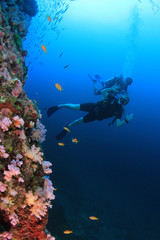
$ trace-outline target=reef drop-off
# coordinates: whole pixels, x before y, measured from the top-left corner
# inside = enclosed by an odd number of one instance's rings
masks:
[[[50,168],[52,164],[45,160],[41,144],[45,139],[46,130],[40,120],[42,116],[37,106],[33,101],[28,98],[23,88],[27,77],[27,68],[25,64],[25,58],[28,53],[23,49],[22,42],[27,34],[27,30],[32,16],[36,15],[38,8],[35,0],[4,0],[0,2],[0,239],[24,240],[28,239],[35,240],[56,239],[50,235],[46,229],[48,214],[48,208],[52,207],[51,202],[54,198],[52,183],[47,175],[53,171]]]

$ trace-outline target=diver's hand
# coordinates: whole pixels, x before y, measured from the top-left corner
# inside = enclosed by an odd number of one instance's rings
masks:
[[[112,91],[117,92],[119,92],[120,85],[118,84],[114,84],[116,85],[112,86]]]
[[[134,114],[133,113],[129,114],[128,116],[128,113],[125,119],[127,122],[128,122],[133,119]]]

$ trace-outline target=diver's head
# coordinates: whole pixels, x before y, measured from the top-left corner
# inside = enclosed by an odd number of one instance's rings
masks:
[[[123,95],[122,97],[121,95],[120,101],[122,105],[127,105],[129,103],[129,99],[130,100],[128,95]]]
[[[131,85],[133,81],[133,79],[129,77],[128,76],[125,80],[125,81],[127,85]]]

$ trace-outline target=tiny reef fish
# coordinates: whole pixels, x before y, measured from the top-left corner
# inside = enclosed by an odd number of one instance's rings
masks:
[[[62,89],[61,85],[57,83],[55,83],[55,87],[60,91],[65,90],[63,89]]]
[[[78,142],[77,138],[72,138],[72,142],[77,144],[79,141]]]
[[[65,127],[64,128],[65,130],[69,132],[70,132],[69,128]]]
[[[51,22],[51,18],[48,14],[47,17],[47,18],[49,22]]]
[[[100,220],[98,218],[94,216],[90,216],[89,219],[94,220]]]
[[[41,45],[41,46],[44,52],[47,53],[46,47],[42,44]]]
[[[36,100],[34,99],[35,104],[38,106],[38,104]]]
[[[60,142],[57,144],[60,146],[64,146],[64,143]]]
[[[70,230],[66,230],[65,229],[64,234],[69,234],[74,233]]]
[[[63,67],[66,68],[71,65],[69,64]]]
[[[64,54],[62,53],[64,52],[60,53],[59,57],[60,57]]]
[[[58,17],[55,17],[56,20],[58,20]]]

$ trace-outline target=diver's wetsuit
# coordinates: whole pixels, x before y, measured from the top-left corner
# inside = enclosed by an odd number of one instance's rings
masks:
[[[96,92],[96,95],[101,95],[101,91],[107,88],[111,88],[112,87],[116,84],[117,84],[119,85],[118,92],[123,94],[127,91],[128,85],[127,83],[124,83],[123,79],[120,77],[116,77],[112,79],[107,81],[104,83],[104,87]],[[117,95],[113,92],[115,91],[112,91],[109,93]]]
[[[88,112],[88,114],[83,117],[83,120],[85,123],[90,122],[95,120],[99,120],[100,121],[104,119],[110,118],[114,116],[119,119],[121,119],[122,115],[124,111],[122,104],[118,103],[118,99],[113,97],[113,100],[111,101],[107,100],[103,100],[96,103],[88,103],[80,104],[80,110],[83,111]]]

